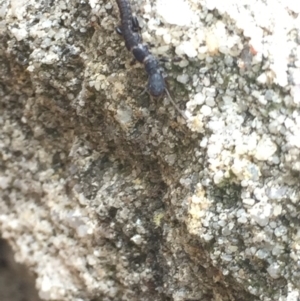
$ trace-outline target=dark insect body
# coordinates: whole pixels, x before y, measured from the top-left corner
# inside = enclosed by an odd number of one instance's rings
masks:
[[[157,97],[161,96],[165,91],[165,82],[162,74],[160,70],[158,61],[150,52],[147,45],[143,44],[141,37],[138,32],[139,27],[137,19],[133,17],[130,4],[128,0],[116,0],[119,8],[121,21],[121,25],[118,29],[118,33],[122,34],[125,41],[126,48],[131,52],[137,61],[144,64],[147,73],[149,77],[147,87],[149,92],[152,96]]]
[[[131,52],[136,60],[141,63],[144,64],[145,70],[148,75],[148,79],[147,88],[148,92],[154,97],[160,97],[166,92],[170,100],[175,107],[186,120],[186,117],[181,110],[180,110],[171,97],[166,87],[164,78],[160,68],[158,60],[149,52],[148,46],[143,43],[138,31],[139,31],[139,27],[138,20],[132,14],[131,8],[129,0],[116,0],[119,9],[121,21],[121,25],[116,29],[118,33],[122,35],[124,39],[127,50]]]

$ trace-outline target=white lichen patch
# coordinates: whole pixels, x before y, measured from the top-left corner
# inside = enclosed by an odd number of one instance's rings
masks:
[[[176,22],[177,11],[175,5],[166,9],[168,1],[161,0],[156,12],[152,10],[151,13],[164,23],[163,37],[158,43],[170,45],[178,56],[186,56],[189,64],[177,64],[183,69],[189,65],[189,73],[184,70],[176,76],[177,81],[185,85],[189,91],[189,99],[186,106],[187,125],[192,132],[201,133],[199,148],[195,151],[195,155],[204,168],[200,172],[200,184],[207,183],[221,187],[235,183],[242,189],[228,211],[226,224],[221,218],[218,203],[207,196],[198,197],[196,192],[190,201],[190,218],[188,225],[191,232],[196,234],[206,242],[214,238],[218,241],[214,244],[215,254],[211,256],[215,261],[216,266],[222,265],[224,274],[231,273],[238,279],[243,279],[243,273],[236,272],[238,268],[229,264],[253,256],[268,263],[267,271],[272,280],[283,276],[283,267],[279,257],[289,248],[287,241],[295,241],[281,221],[283,215],[294,216],[293,206],[284,207],[299,199],[299,185],[294,173],[300,172],[300,72],[300,48],[298,38],[299,27],[297,16],[290,14],[299,12],[299,7],[293,2],[236,1],[182,1],[188,11],[187,15],[193,13],[190,23],[184,17]],[[253,230],[243,238],[244,249],[240,249],[235,241],[249,226]],[[259,289],[249,286],[249,292],[261,296],[265,293]],[[291,274],[296,270],[286,262],[284,268]],[[300,250],[292,254],[295,261],[300,259]],[[209,208],[202,208],[201,204],[209,198]],[[157,29],[151,28],[158,36],[160,24],[157,22]],[[202,62],[193,69],[194,60]],[[222,17],[217,19],[213,10],[217,11]],[[298,275],[296,271],[293,279],[297,284]],[[278,23],[278,13],[283,17]],[[282,294],[279,300],[287,300]],[[224,249],[223,245],[231,245]],[[246,249],[252,250],[250,255]],[[268,300],[268,296],[261,299]],[[256,240],[250,238],[256,236]]]
[[[182,0],[158,0],[156,4],[157,10],[158,15],[162,17],[163,21],[168,24],[182,26],[188,26],[194,21],[192,20],[196,18],[197,14],[193,11],[189,5],[188,1]]]

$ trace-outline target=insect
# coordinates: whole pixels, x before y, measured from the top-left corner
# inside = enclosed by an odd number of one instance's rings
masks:
[[[139,27],[138,20],[132,14],[131,8],[129,0],[116,0],[119,9],[121,21],[121,25],[116,29],[117,33],[123,36],[127,50],[131,52],[136,60],[144,65],[146,73],[148,74],[148,78],[147,89],[151,96],[155,97],[159,97],[166,93],[168,97],[174,106],[182,116],[186,119],[185,115],[179,108],[176,104],[171,97],[169,92],[166,87],[165,81],[162,73],[160,67],[158,60],[151,54],[147,45],[142,42],[142,38],[139,34]]]

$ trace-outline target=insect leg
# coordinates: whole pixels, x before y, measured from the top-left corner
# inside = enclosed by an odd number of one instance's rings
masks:
[[[136,16],[132,16],[132,29],[134,32],[138,32],[140,29],[139,23],[137,18]]]

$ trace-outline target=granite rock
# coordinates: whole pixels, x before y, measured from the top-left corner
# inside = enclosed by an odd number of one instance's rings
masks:
[[[44,300],[124,300],[225,301],[230,300],[295,301],[299,299],[300,226],[298,217],[300,157],[300,83],[299,6],[296,1],[259,1],[132,0],[132,7],[138,18],[144,42],[153,45],[151,52],[171,59],[163,65],[168,78],[168,88],[175,101],[188,118],[184,120],[166,96],[155,101],[142,92],[148,79],[142,65],[131,65],[132,56],[125,48],[122,38],[114,33],[120,17],[115,1],[67,1],[1,0],[0,5],[0,75],[0,231],[3,238],[10,243],[15,253],[15,259],[35,274],[39,297]]]

